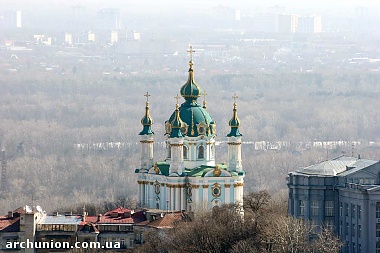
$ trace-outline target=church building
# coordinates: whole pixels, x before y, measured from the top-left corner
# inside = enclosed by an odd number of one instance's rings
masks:
[[[204,93],[201,87],[195,82],[194,77],[193,60],[189,62],[188,80],[180,89],[180,93],[184,100],[182,104],[178,105],[179,96],[176,97],[177,101],[174,111],[165,123],[166,158],[162,161],[155,161],[153,152],[154,136],[152,129],[153,119],[151,118],[148,98],[150,94],[146,94],[147,99],[144,116],[141,121],[143,128],[139,134],[141,138],[141,165],[136,171],[138,175],[138,201],[140,207],[173,211],[179,211],[184,210],[189,212],[199,209],[210,210],[215,206],[237,203],[242,204],[243,200],[243,185],[245,173],[242,167],[241,152],[241,141],[242,135],[239,131],[240,121],[237,114],[236,94],[234,100],[231,120],[229,122],[230,132],[226,134],[228,145],[228,163],[216,163],[215,154],[216,124],[207,110],[205,100],[201,106],[197,100]],[[192,57],[192,51],[190,47],[190,54]]]

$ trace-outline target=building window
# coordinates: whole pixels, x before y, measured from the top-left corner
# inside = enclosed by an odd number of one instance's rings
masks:
[[[380,237],[380,223],[376,223],[376,237]]]
[[[343,215],[343,204],[344,203],[340,202],[339,207],[339,214],[341,218]]]
[[[355,237],[356,231],[355,232],[356,228],[355,224],[352,224],[351,228],[352,232],[351,230],[351,236],[354,237]]]
[[[358,238],[362,237],[361,236],[361,226],[362,225],[358,224]]]
[[[314,216],[318,216],[319,212],[319,206],[317,201],[311,201],[311,215]]]
[[[333,201],[325,201],[325,216],[333,216],[334,214],[333,205]]]
[[[304,216],[305,214],[305,202],[302,200],[299,201],[300,207],[300,216]]]
[[[352,243],[352,253],[356,253],[356,247],[355,243]]]
[[[376,218],[380,218],[380,202],[377,202],[376,205]]]
[[[356,205],[355,204],[351,204],[351,217],[354,218],[355,218],[356,212]]]
[[[171,156],[171,146],[169,145],[167,149],[168,153],[167,156],[170,160]]]
[[[346,236],[350,235],[349,234],[349,224],[350,223],[346,222]]]
[[[348,203],[345,203],[345,216],[348,216],[349,214],[349,207]]]
[[[376,253],[380,253],[380,242],[377,242],[376,245]]]
[[[362,253],[361,248],[361,244],[358,244],[358,253]]]
[[[343,234],[343,228],[342,221],[340,221],[339,224],[340,224],[339,227],[339,235],[342,236]]]
[[[184,145],[183,148],[183,159],[188,159],[188,150],[187,146]]]
[[[361,207],[359,204],[357,207],[357,218],[360,219],[361,219]]]
[[[204,146],[202,145],[198,147],[198,159],[204,159]]]

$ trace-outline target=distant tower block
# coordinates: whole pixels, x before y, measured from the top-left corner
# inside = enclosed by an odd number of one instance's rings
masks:
[[[2,150],[2,154],[1,169],[1,182],[0,189],[2,193],[7,191],[7,181],[6,174],[7,176],[6,168],[7,166],[5,156],[5,150]]]

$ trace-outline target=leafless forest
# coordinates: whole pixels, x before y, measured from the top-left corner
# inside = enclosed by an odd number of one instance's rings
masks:
[[[24,204],[38,204],[48,211],[65,206],[87,203],[101,203],[136,195],[137,186],[134,171],[139,163],[138,133],[141,129],[140,120],[144,112],[144,93],[150,92],[151,114],[155,121],[153,127],[157,142],[164,141],[164,123],[175,108],[174,97],[187,79],[187,66],[185,61],[177,74],[169,73],[119,76],[111,74],[107,75],[88,69],[74,68],[63,75],[57,71],[38,75],[32,69],[17,73],[1,72],[0,85],[1,94],[0,105],[0,142],[6,153],[8,192],[1,194],[1,214]],[[380,73],[357,70],[340,70],[306,73],[299,73],[275,71],[248,71],[244,73],[215,75],[202,73],[202,64],[208,64],[201,61],[195,65],[196,80],[207,93],[207,108],[217,123],[218,141],[225,141],[225,136],[228,132],[228,122],[232,114],[232,96],[235,91],[238,95],[238,109],[244,141],[283,141],[294,143],[316,141],[362,141],[362,145],[324,149],[309,148],[301,149],[294,146],[270,150],[255,150],[251,144],[243,145],[243,164],[246,171],[245,192],[262,189],[278,194],[286,194],[286,174],[300,167],[344,154],[364,157],[376,160],[380,158],[380,147],[365,145],[371,142],[379,142]],[[113,143],[125,143],[121,147],[105,148],[78,148],[78,144]],[[227,145],[222,142],[217,149],[217,161],[222,162],[226,160]],[[163,159],[163,151],[158,143],[155,147],[155,160]]]

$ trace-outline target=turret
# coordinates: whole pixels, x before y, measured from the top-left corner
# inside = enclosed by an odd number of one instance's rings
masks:
[[[181,118],[180,115],[178,101],[178,94],[175,98],[177,99],[175,114],[174,118],[170,123],[171,127],[170,140],[170,149],[171,155],[169,171],[169,176],[173,173],[177,173],[178,175],[182,175],[184,171],[183,150],[183,142],[184,137],[181,131],[181,129],[184,125],[184,123]]]
[[[236,98],[238,98],[235,93],[233,97],[234,99],[233,116],[229,122],[229,126],[231,127],[230,133],[227,135],[228,143],[228,170],[231,171],[238,172],[242,171],[241,150],[241,139],[242,135],[239,131],[240,121],[237,115],[237,107]]]
[[[140,169],[143,170],[149,170],[152,166],[153,168],[153,152],[154,134],[151,128],[152,123],[153,125],[153,120],[150,115],[149,106],[149,94],[148,92],[144,95],[147,98],[144,117],[141,120],[141,124],[143,125],[143,129],[139,134],[141,137],[140,141],[141,145],[141,164]]]

